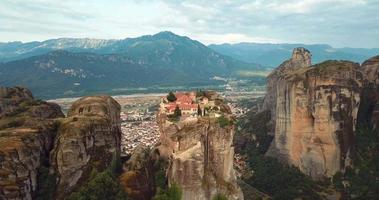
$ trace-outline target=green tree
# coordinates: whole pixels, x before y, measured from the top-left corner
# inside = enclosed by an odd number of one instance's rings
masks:
[[[200,107],[200,105],[198,105],[198,113],[197,111],[198,116],[202,116],[202,111]]]
[[[227,197],[224,197],[226,196],[222,194],[218,194],[211,200],[228,200]]]
[[[231,124],[230,120],[223,115],[219,117],[218,116],[217,120],[220,126],[221,127],[223,128]]]
[[[168,96],[167,94],[167,99],[169,102],[173,102],[177,100],[177,99],[174,93],[173,92],[169,92]]]
[[[159,190],[157,194],[153,199],[156,200],[181,200],[182,196],[182,191],[178,184],[172,184],[168,189],[164,190]]]
[[[205,92],[201,90],[197,90],[196,95],[197,98],[202,97],[206,96],[205,95]]]
[[[174,117],[180,117],[181,115],[181,111],[179,107],[177,105],[174,111]]]
[[[379,130],[371,128],[369,125],[361,125],[357,127],[355,135],[355,155],[353,160],[353,164],[354,168],[347,167],[344,174],[340,173],[335,174],[333,178],[333,182],[334,186],[338,189],[345,195],[345,199],[377,199],[379,192]]]
[[[80,188],[78,192],[75,192],[70,195],[69,199],[76,200],[99,200],[106,199],[123,200],[127,199],[127,194],[123,190],[120,185],[117,178],[113,176],[111,170],[106,170],[99,173],[94,169],[91,173],[91,177],[89,181],[84,185]]]
[[[120,184],[118,177],[120,170],[121,166],[120,155],[116,153],[113,156],[110,166],[105,170],[99,173],[94,167],[92,170],[89,178],[87,182],[79,188],[79,190],[71,194],[68,199],[71,200],[101,200],[105,199],[120,200],[128,200],[127,193],[123,189]]]

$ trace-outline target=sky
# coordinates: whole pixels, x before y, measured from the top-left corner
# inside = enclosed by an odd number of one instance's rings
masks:
[[[277,43],[329,44],[335,47],[348,47],[379,48],[379,0],[222,0],[90,0],[0,0],[0,42],[19,41],[40,41],[55,38],[69,37],[80,38],[119,39],[154,34],[161,31],[171,31],[177,34],[187,36],[206,44],[236,43],[241,42]]]

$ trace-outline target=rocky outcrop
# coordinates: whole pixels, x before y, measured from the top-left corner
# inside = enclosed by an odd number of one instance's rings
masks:
[[[129,197],[133,199],[144,200],[150,200],[154,196],[156,187],[158,187],[155,182],[156,178],[156,174],[160,166],[159,159],[154,159],[159,156],[154,156],[154,151],[151,151],[151,149],[140,144],[133,152],[130,158],[124,165],[124,173],[121,175],[120,180],[123,187],[128,194],[128,198]]]
[[[275,125],[276,103],[276,99],[278,82],[281,77],[285,74],[303,67],[307,67],[311,66],[311,53],[307,49],[303,48],[295,48],[290,59],[285,61],[277,68],[271,73],[267,76],[266,92],[267,91],[262,107],[261,111],[270,110],[272,121]]]
[[[35,100],[30,91],[24,88],[9,88],[1,87],[0,90],[0,199],[31,199],[35,197],[38,186],[38,174],[41,167],[46,167],[49,157],[49,153],[53,146],[55,135],[56,137],[57,124],[54,118],[65,117],[59,108],[60,107],[55,104]]]
[[[6,87],[0,87],[0,100],[1,98],[0,105],[0,118],[1,118],[7,115],[14,113],[18,111],[20,112],[20,105],[22,102],[33,101],[34,101],[32,94],[30,91],[24,88],[16,87],[12,88]]]
[[[120,105],[112,98],[108,96],[94,96],[90,97],[85,97],[78,100],[74,103],[68,113],[68,117],[61,121],[58,131],[58,135],[55,141],[55,146],[51,156],[52,169],[55,173],[57,177],[57,198],[60,199],[67,196],[71,192],[81,186],[89,177],[90,172],[94,169],[98,171],[102,171],[108,167],[115,156],[120,154],[120,139],[121,135],[120,124]]]
[[[361,70],[366,77],[366,81],[362,90],[361,95],[361,102],[358,115],[358,123],[364,125],[371,125],[377,129],[379,126],[379,56],[371,58],[364,62],[361,66]]]
[[[273,141],[267,154],[278,158],[283,161],[298,167],[301,171],[317,179],[327,176],[330,177],[349,164],[354,132],[358,109],[360,101],[360,93],[364,77],[359,70],[359,64],[346,61],[326,61],[326,62],[309,67],[304,66],[286,73],[280,76],[277,82],[275,118],[276,123],[275,128],[275,136]]]
[[[115,157],[120,154],[120,106],[115,100],[108,96],[97,96],[81,98],[72,105],[66,119],[58,105],[41,101],[34,99],[30,91],[24,88],[0,88],[0,199],[34,199],[39,188],[40,169],[50,169],[49,177],[56,177],[57,186],[56,199],[62,199],[66,197],[83,183],[87,181],[91,170],[102,171],[107,168]]]
[[[160,154],[169,157],[169,165],[167,173],[169,184],[175,183],[179,185],[183,192],[182,200],[209,200],[218,194],[223,194],[230,200],[234,199],[239,200],[243,199],[243,195],[237,183],[235,172],[233,166],[234,147],[232,145],[235,129],[233,124],[229,122],[226,126],[220,125],[219,118],[209,117],[199,117],[195,119],[182,121],[175,123],[169,122],[164,116],[160,115],[159,120],[161,136],[160,140],[161,144],[159,148]],[[223,114],[228,118],[223,120],[232,120],[227,112]]]

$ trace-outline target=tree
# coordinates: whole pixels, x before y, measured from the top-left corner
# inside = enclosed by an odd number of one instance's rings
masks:
[[[121,166],[120,157],[118,153],[114,153],[110,166],[102,172],[98,172],[95,167],[91,170],[90,176],[86,183],[80,187],[77,191],[71,194],[68,198],[70,200],[100,200],[104,199],[123,200],[127,200],[128,198],[127,193],[123,189],[120,184],[118,178],[118,172],[122,170],[120,168]]]
[[[177,100],[177,99],[174,93],[173,92],[169,92],[168,96],[167,94],[167,99],[169,102],[173,102]]]
[[[181,115],[181,111],[177,105],[174,111],[174,117],[180,117]]]
[[[89,181],[84,185],[80,188],[78,192],[72,193],[68,199],[83,200],[92,200],[109,199],[122,200],[127,199],[127,194],[123,190],[120,185],[117,178],[112,174],[111,170],[106,170],[102,172],[98,173],[95,169],[91,173],[91,177]]]
[[[338,173],[334,175],[333,180],[334,186],[338,189],[344,194],[346,199],[377,199],[379,192],[379,130],[374,128],[369,125],[365,124],[361,124],[357,126],[355,134],[355,142],[354,147],[355,151],[355,155],[353,158],[353,167],[347,167],[344,173]]]
[[[229,200],[224,196],[226,195],[221,194],[217,194],[212,200]]]
[[[205,95],[205,92],[201,90],[197,90],[196,95],[197,98],[202,97],[206,96]]]
[[[202,116],[202,111],[200,107],[200,105],[198,105],[198,113],[197,111],[198,116]]]
[[[217,119],[217,120],[220,126],[221,127],[223,128],[231,124],[229,119],[227,118],[223,115],[221,116]]]
[[[182,196],[182,191],[180,187],[176,184],[172,184],[168,189],[164,190],[159,190],[157,194],[153,199],[156,200],[181,200]]]

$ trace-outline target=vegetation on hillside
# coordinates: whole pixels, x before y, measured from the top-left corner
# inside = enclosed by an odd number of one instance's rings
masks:
[[[226,196],[222,194],[218,194],[211,200],[228,200],[227,197],[224,197]]]
[[[171,86],[194,86],[223,84],[223,82],[211,79],[215,76],[228,77],[238,70],[249,70],[261,69],[260,65],[240,61],[217,53],[199,42],[167,32],[163,32],[152,36],[121,40],[122,46],[117,42],[107,47],[98,49],[83,48],[59,50],[53,48],[37,49],[32,48],[28,55],[16,55],[20,59],[5,63],[0,63],[0,84],[7,85],[27,85],[38,97],[51,98],[69,96],[80,96],[88,94],[118,92],[124,94],[131,91],[131,88],[151,87],[158,91],[160,87]],[[51,62],[55,64],[53,68],[43,67],[48,66]],[[4,55],[0,54],[0,61]],[[149,92],[144,89],[144,93]]]
[[[267,134],[272,129],[272,125],[270,123],[270,112],[268,111],[257,113],[250,113],[244,118],[239,120],[238,124],[241,130],[237,132],[235,139],[236,153],[242,154],[247,156],[247,162],[248,166],[253,172],[251,176],[244,177],[244,181],[248,184],[265,193],[270,195],[273,199],[288,200],[292,200],[298,198],[313,200],[320,199],[320,198],[317,192],[321,189],[319,185],[308,177],[301,173],[297,168],[282,164],[276,159],[264,156],[264,155],[268,149],[273,137]]]
[[[315,200],[321,199],[320,198],[317,192],[321,190],[321,187],[315,182],[311,180],[311,178],[306,176],[300,172],[298,168],[292,166],[284,165],[274,158],[266,157],[258,152],[256,148],[252,148],[247,150],[252,152],[247,154],[248,158],[248,163],[249,167],[253,170],[253,175],[249,178],[244,181],[261,191],[270,195],[275,199],[286,200],[292,200],[300,197],[304,199]]]
[[[230,119],[229,119],[223,115],[222,115],[216,119],[218,120],[217,121],[221,128],[224,128],[225,127],[233,124],[233,121]]]
[[[365,125],[363,126],[358,126],[355,136],[355,144],[354,148],[356,153],[353,157],[353,168],[349,167],[346,169],[344,173],[338,172],[333,178],[333,182],[334,186],[344,194],[344,198],[349,199],[366,199],[364,200],[376,199],[378,198],[379,190],[379,130],[371,128],[370,126]]]
[[[127,193],[123,189],[120,184],[118,177],[120,175],[121,167],[121,162],[119,156],[115,155],[112,160],[111,164],[105,171],[99,172],[94,168],[92,169],[89,180],[83,185],[75,192],[71,194],[68,198],[70,200],[101,200],[105,199],[120,200],[127,200],[128,198]]]
[[[54,195],[56,186],[56,181],[55,183],[56,178],[55,174],[50,174],[49,171],[48,166],[41,166],[39,170],[38,181],[38,185],[36,197],[36,200],[47,200],[54,199]]]
[[[171,186],[166,189],[159,189],[157,193],[153,199],[156,200],[181,200],[182,195],[182,191],[179,185],[175,184],[172,184]]]

